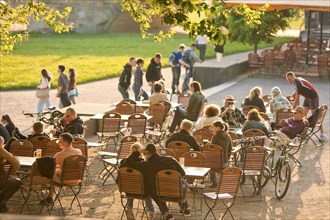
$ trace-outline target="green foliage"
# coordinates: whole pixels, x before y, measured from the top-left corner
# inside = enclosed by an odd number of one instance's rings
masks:
[[[11,53],[14,47],[15,43],[21,42],[25,39],[28,39],[29,35],[26,31],[19,33],[15,32],[10,29],[14,24],[18,24],[25,25],[29,24],[29,20],[32,18],[38,22],[38,21],[42,20],[46,22],[48,26],[58,33],[67,32],[72,29],[72,25],[67,23],[67,19],[71,9],[70,7],[65,8],[64,12],[59,12],[59,11],[49,7],[43,2],[36,2],[33,0],[27,0],[25,4],[22,4],[14,8],[2,1],[0,3],[0,33],[1,37],[0,48],[1,54],[6,54]]]

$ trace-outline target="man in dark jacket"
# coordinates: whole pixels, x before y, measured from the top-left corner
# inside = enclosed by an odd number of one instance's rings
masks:
[[[161,201],[158,197],[156,191],[156,172],[163,170],[167,170],[167,169],[176,171],[180,173],[182,177],[185,176],[185,172],[177,161],[171,157],[161,156],[157,153],[156,148],[154,144],[148,144],[145,149],[142,150],[147,161],[144,173],[145,182],[147,186],[151,193],[151,196],[156,203],[159,207],[160,211],[166,216],[166,219],[171,219],[173,218],[169,211],[169,210],[165,202]],[[180,209],[187,215],[189,215],[190,211],[188,208],[187,200],[180,205]],[[183,185],[184,197],[187,192],[187,185],[184,180]]]
[[[154,82],[159,80],[161,79],[165,80],[162,75],[161,72],[161,66],[162,68],[161,61],[162,56],[160,53],[156,53],[154,57],[155,58],[152,58],[149,65],[148,66],[146,73],[146,80],[151,87],[151,93],[153,93],[153,86]]]
[[[122,73],[119,79],[118,89],[124,99],[129,99],[129,95],[128,91],[130,87],[131,81],[132,72],[132,68],[136,66],[136,61],[134,57],[132,57],[128,60],[130,61],[125,65]]]
[[[73,108],[68,108],[65,113],[65,117],[67,121],[67,123],[63,129],[62,131],[58,131],[52,130],[51,132],[54,136],[58,137],[61,133],[69,133],[73,135],[73,136],[78,135],[84,135],[85,127],[84,123],[83,122],[77,115],[77,114]]]
[[[192,148],[196,151],[200,151],[200,147],[196,140],[190,133],[192,128],[192,124],[191,122],[187,120],[183,120],[182,124],[181,125],[181,130],[178,132],[177,132],[170,136],[166,142],[166,147],[170,142],[175,141],[182,141],[187,143],[188,145],[189,143],[190,148]]]

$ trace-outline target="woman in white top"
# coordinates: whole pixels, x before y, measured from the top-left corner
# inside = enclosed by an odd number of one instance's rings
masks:
[[[211,104],[206,106],[204,111],[204,115],[198,119],[196,123],[195,122],[195,127],[196,129],[200,129],[207,126],[211,126],[214,121],[221,121],[223,124],[223,121],[221,117],[220,116],[221,111],[219,106],[215,104]]]
[[[52,73],[51,73],[45,69],[42,69],[41,73],[42,75],[42,77],[38,86],[37,85],[37,89],[46,89],[50,90],[51,85]],[[47,97],[41,98],[39,98],[37,105],[37,111],[38,113],[43,111],[45,103],[48,109],[51,105],[50,101],[50,97],[48,95]]]

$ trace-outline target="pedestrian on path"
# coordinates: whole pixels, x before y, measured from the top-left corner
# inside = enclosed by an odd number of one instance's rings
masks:
[[[69,70],[69,87],[68,91],[69,89],[68,95],[70,100],[72,104],[76,104],[75,98],[76,92],[76,86],[77,78],[75,70],[73,67],[70,67]]]
[[[160,53],[156,53],[154,57],[151,60],[146,72],[146,79],[148,83],[151,88],[151,95],[153,92],[153,86],[155,82],[161,79],[164,80],[163,76],[161,72],[162,65],[161,62],[162,55]]]
[[[199,56],[200,54],[199,58],[203,61],[205,61],[205,56],[207,44],[208,43],[207,39],[207,35],[205,34],[203,35],[198,35],[196,38],[197,48],[199,51]]]
[[[65,66],[63,65],[59,65],[58,68],[58,73],[60,74],[57,81],[58,85],[57,89],[57,93],[56,97],[59,97],[60,99],[59,108],[66,107],[71,105],[71,102],[68,96],[68,87],[69,83],[67,75],[64,73],[65,69]]]
[[[174,54],[172,70],[172,94],[178,94],[180,93],[179,88],[179,83],[181,72],[181,66],[188,68],[191,67],[183,61],[183,57],[182,53],[183,53],[186,47],[184,44],[180,44],[178,49]],[[173,55],[173,52],[172,53]]]
[[[53,75],[52,73],[45,69],[42,69],[41,72],[42,77],[38,86],[37,85],[37,89],[45,89],[50,90],[51,86],[51,82]],[[47,108],[51,107],[51,105],[49,93],[48,92],[48,96],[40,98],[38,98],[37,108],[37,112],[39,113],[43,111],[45,104],[47,107]]]
[[[224,51],[224,48],[225,42],[222,44],[215,44],[216,59],[219,64],[222,60],[223,55]]]
[[[196,62],[200,62],[201,63],[202,61],[197,55],[195,52],[196,48],[197,50],[197,46],[194,42],[189,49],[187,47],[183,55],[183,61],[189,65],[185,68],[186,70],[185,77],[182,86],[182,92],[187,92],[189,89],[190,78],[192,77],[194,63]]]
[[[134,73],[134,82],[132,86],[132,89],[134,93],[135,97],[135,101],[140,101],[140,98],[142,95],[143,99],[144,100],[148,100],[149,98],[148,94],[146,92],[143,88],[143,76],[144,74],[142,69],[144,65],[144,60],[140,58],[141,59],[137,59],[137,66]]]
[[[124,68],[119,79],[118,89],[124,99],[129,99],[129,95],[128,91],[130,87],[131,81],[132,72],[132,68],[136,66],[136,59],[133,57],[132,56],[129,60],[129,62],[125,64]]]

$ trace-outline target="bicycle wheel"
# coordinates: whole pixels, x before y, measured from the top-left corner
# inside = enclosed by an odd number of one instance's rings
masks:
[[[261,178],[261,188],[265,187],[266,186],[268,182],[271,177],[271,169],[268,167],[266,165],[262,171]]]
[[[281,161],[278,165],[276,176],[275,189],[275,193],[277,198],[280,199],[284,198],[289,188],[290,183],[291,179],[291,171],[289,163],[286,161]]]

